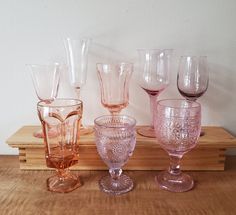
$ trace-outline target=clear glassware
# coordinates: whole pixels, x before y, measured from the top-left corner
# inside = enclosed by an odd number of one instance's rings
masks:
[[[178,72],[177,77],[177,86],[179,91],[182,96],[186,98],[189,102],[195,101],[200,97],[207,91],[209,80],[209,75],[207,65],[207,57],[205,56],[182,56],[180,59]],[[205,134],[201,131],[201,136]]]
[[[133,118],[123,115],[111,115],[107,116],[103,116],[99,117],[94,121],[95,125],[95,140],[98,152],[105,164],[109,167],[109,171],[110,175],[102,177],[99,181],[99,186],[102,191],[111,194],[116,195],[125,193],[130,191],[133,187],[133,181],[127,176],[123,174],[121,168],[128,160],[132,156],[136,143],[136,134],[135,130],[136,120]]]
[[[200,134],[201,126],[201,107],[199,103],[195,102],[190,103],[185,100],[171,99],[169,100],[162,100],[158,102],[155,111],[155,127],[156,135],[158,142],[163,149],[167,152],[170,158],[170,165],[168,170],[160,173],[156,176],[156,180],[160,188],[168,190],[174,192],[184,192],[189,190],[193,188],[194,184],[192,177],[187,174],[181,172],[180,167],[180,161],[184,154],[188,152],[196,146]]]
[[[158,96],[169,84],[169,77],[171,62],[171,58],[173,50],[171,49],[162,49],[164,50],[157,49],[145,50],[145,49],[138,50],[139,56],[139,86],[149,95],[150,99],[150,106],[152,117],[152,121],[151,126],[142,127],[136,131],[142,136],[154,138],[155,137],[154,124],[154,118],[153,114],[154,106]]]
[[[77,39],[66,38],[64,41],[67,56],[68,72],[69,70],[70,83],[71,85],[75,90],[77,94],[78,99],[80,99],[80,94],[82,87],[86,84],[87,76],[88,55],[89,43],[90,45],[91,40],[90,38],[86,38],[82,39],[81,40]],[[90,127],[84,126],[81,121],[81,129],[80,133],[84,135],[89,134],[93,132],[93,129]]]
[[[42,125],[44,134],[45,152],[46,163],[47,167],[56,169],[56,175],[52,176],[47,179],[47,186],[49,191],[58,192],[64,193],[69,192],[81,186],[80,180],[78,176],[71,174],[68,168],[74,165],[78,162],[78,145],[79,131],[80,121],[82,117],[82,110],[83,108],[82,101],[75,99],[56,99],[49,103],[45,101],[39,102],[37,106],[38,114],[40,120]],[[50,137],[49,133],[51,128],[57,131],[58,136],[54,137]]]
[[[103,64],[99,63],[97,65],[97,71],[100,84],[101,94],[101,102],[104,107],[107,108],[112,115],[116,115],[120,113],[121,110],[127,106],[128,106],[129,102],[129,84],[133,71],[133,64],[131,63],[108,64]]]
[[[59,64],[55,63],[56,64],[48,65],[35,65],[37,64],[28,65],[30,69],[31,73],[31,76],[35,91],[39,100],[48,103],[52,102],[57,96],[58,92],[60,77],[60,73]],[[39,138],[43,138],[43,134],[42,130],[39,130],[34,132],[34,136]],[[52,128],[49,133],[50,136],[56,136],[56,133]]]

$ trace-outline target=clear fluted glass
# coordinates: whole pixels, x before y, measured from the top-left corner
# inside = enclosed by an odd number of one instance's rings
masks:
[[[180,169],[180,161],[184,154],[188,152],[193,149],[196,145],[200,134],[201,126],[201,107],[199,103],[195,102],[189,102],[185,100],[175,99],[169,100],[162,100],[158,102],[156,107],[154,111],[155,119],[155,127],[156,135],[158,142],[163,149],[167,152],[170,158],[170,165],[167,171],[163,171],[156,176],[156,180],[160,188],[168,190],[174,192],[184,192],[189,190],[193,188],[194,182],[191,176],[185,173],[182,173]]]
[[[78,39],[66,38],[65,40],[64,38],[64,43],[66,51],[67,57],[67,66],[68,64],[69,77],[71,86],[75,89],[77,96],[78,99],[80,99],[81,90],[84,86],[86,84],[87,78],[88,57],[88,53],[90,42],[91,44],[91,39],[89,38]],[[84,126],[81,121],[81,134],[85,135],[93,132],[93,128],[86,126]]]
[[[136,133],[135,129],[136,121],[135,119],[128,116],[122,115],[108,115],[99,117],[94,121],[95,125],[95,139],[98,153],[104,162],[109,168],[109,175],[102,177],[99,181],[99,186],[102,191],[110,194],[117,195],[122,194],[128,192],[133,189],[133,182],[131,178],[124,174],[122,174],[122,166],[126,164],[128,160],[132,155],[136,144]]]

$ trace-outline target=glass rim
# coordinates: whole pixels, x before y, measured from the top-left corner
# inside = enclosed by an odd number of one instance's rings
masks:
[[[74,107],[80,105],[84,104],[83,103],[82,100],[78,99],[68,98],[56,98],[58,99],[54,99],[54,100],[47,103],[46,101],[40,101],[37,103],[37,107],[45,107],[54,108],[69,107]],[[75,104],[69,104],[65,105],[67,104],[57,105],[53,105],[51,104],[55,101],[59,101],[57,100],[64,101],[74,101],[77,103]]]
[[[139,51],[161,51],[159,52],[164,51],[172,51],[175,49],[169,48],[163,48],[165,49],[157,48],[150,48],[152,49],[144,48],[140,48],[136,50]]]
[[[107,118],[120,117],[128,119],[132,121],[132,123],[128,126],[135,127],[137,121],[136,120],[136,119],[130,116],[126,115],[103,115],[101,116],[100,116],[94,119],[94,125],[96,125],[100,127],[107,128],[115,128],[122,129],[127,128],[126,126],[122,126],[118,127],[114,126],[107,126],[101,123],[99,123],[99,119],[100,120],[107,117]]]
[[[106,66],[111,66],[124,65],[128,65],[132,66],[135,64],[131,62],[124,62],[110,63],[106,63],[98,62],[97,64],[96,62],[96,67],[101,66],[108,65]]]
[[[203,58],[207,58],[207,56],[205,55],[198,55],[200,56],[194,55],[183,55],[179,57],[182,58],[189,58],[187,57],[192,58],[198,58],[196,59]]]
[[[84,41],[90,41],[91,43],[92,39],[93,38],[85,36],[83,37],[73,38],[75,37],[69,37],[69,36],[62,39],[65,41],[69,40],[72,41],[81,41],[79,42]]]
[[[201,104],[195,101],[190,101],[190,103],[195,105],[197,106],[192,107],[194,106],[188,107],[180,107],[172,105],[173,106],[169,105],[160,104],[167,101],[176,101],[180,102],[180,101],[184,102],[182,101],[189,102],[185,99],[163,99],[158,101],[157,100],[157,104],[156,102],[157,106],[159,106],[166,107],[174,109],[189,109],[189,108],[193,109],[197,109],[202,106],[201,105]]]
[[[55,63],[41,64],[25,64],[25,66],[28,66],[33,67],[31,66],[35,67],[34,66],[46,67],[55,66],[59,66],[64,65],[57,62],[53,62]]]

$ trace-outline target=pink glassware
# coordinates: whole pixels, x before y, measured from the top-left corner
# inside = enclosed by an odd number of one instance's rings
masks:
[[[122,194],[128,192],[133,189],[133,181],[126,175],[122,174],[122,170],[121,168],[128,160],[132,156],[136,143],[136,134],[135,130],[136,120],[133,118],[123,115],[109,115],[99,117],[94,121],[95,125],[95,140],[98,152],[105,164],[109,167],[109,171],[110,175],[102,177],[99,181],[99,186],[102,191],[110,194],[117,195]]]
[[[30,67],[31,75],[32,80],[36,94],[39,100],[48,103],[52,102],[57,96],[58,92],[60,77],[60,68],[59,64],[55,63],[56,64],[46,65],[35,65],[37,64],[27,65]],[[38,130],[33,133],[34,136],[38,138],[43,138],[43,132],[42,130]],[[57,135],[55,131],[51,129],[50,128],[49,135],[53,137]]]
[[[101,94],[101,102],[104,107],[108,109],[111,114],[114,115],[119,114],[121,110],[127,106],[128,106],[129,102],[129,83],[133,70],[133,64],[129,63],[111,64],[102,64],[98,63],[97,66],[97,71],[100,84]]]
[[[195,101],[200,97],[207,91],[209,80],[209,75],[207,65],[207,57],[205,56],[182,56],[180,59],[178,72],[177,79],[177,86],[180,93],[186,99],[191,102],[191,101]],[[205,132],[201,131],[201,136],[203,136]]]
[[[169,85],[169,76],[171,64],[171,58],[173,50],[171,49],[162,49],[164,50],[156,49],[147,50],[145,49],[138,50],[139,56],[139,84],[142,89],[149,95],[150,99],[150,106],[152,117],[151,126],[142,127],[136,131],[142,136],[154,138],[155,137],[154,124],[154,118],[153,114],[154,106],[157,100],[158,95]]]
[[[43,101],[39,102],[37,106],[38,111],[38,115],[41,122],[44,134],[45,153],[46,163],[47,167],[57,169],[56,174],[47,179],[47,187],[49,191],[56,192],[66,193],[78,188],[81,184],[79,177],[75,175],[70,173],[69,167],[75,165],[78,161],[78,144],[80,121],[82,117],[82,113],[83,105],[80,100],[72,99],[56,99],[50,103]],[[49,134],[51,128],[57,131],[57,136],[51,137]]]
[[[187,174],[181,172],[180,167],[180,161],[183,155],[195,147],[200,134],[201,126],[201,107],[199,103],[195,102],[189,102],[185,100],[176,100],[162,100],[157,102],[157,106],[154,113],[155,115],[155,127],[156,135],[158,142],[163,149],[167,152],[170,158],[170,165],[168,170],[160,173],[156,176],[156,180],[160,188],[168,190],[174,192],[182,192],[187,191],[193,188],[194,184],[192,177]]]

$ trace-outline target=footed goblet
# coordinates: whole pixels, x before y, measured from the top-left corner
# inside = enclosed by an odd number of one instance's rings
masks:
[[[69,192],[81,186],[81,183],[79,177],[75,175],[70,173],[69,168],[70,166],[75,165],[78,161],[78,145],[77,143],[79,136],[80,121],[82,117],[82,101],[75,99],[56,99],[50,103],[43,101],[39,102],[37,106],[38,110],[38,115],[41,122],[44,134],[45,154],[47,167],[56,169],[57,173],[53,176],[47,179],[47,186],[49,191],[58,192],[64,193]],[[57,132],[57,136],[53,137],[49,135],[49,129],[53,128]]]
[[[131,157],[136,144],[136,134],[135,130],[136,120],[133,118],[123,115],[109,115],[105,116],[101,116],[94,120],[95,126],[95,139],[98,152],[100,156],[104,162],[109,168],[110,177],[109,175],[102,177],[99,181],[99,186],[101,190],[105,192],[110,194],[117,195],[125,193],[130,191],[133,187],[133,181],[127,176],[123,174],[121,167],[128,161],[129,157]]]
[[[100,84],[101,94],[101,102],[104,107],[107,108],[112,115],[116,115],[120,113],[122,109],[123,109],[128,106],[129,102],[129,84],[133,71],[133,64],[131,63],[108,64],[102,64],[98,63],[97,66],[97,71]]]
[[[38,65],[34,64],[32,65],[28,65],[30,69],[33,83],[35,91],[39,100],[48,103],[52,102],[57,97],[60,79],[60,68],[59,64],[55,63],[54,64],[48,65]],[[43,133],[42,129],[39,130],[34,132],[32,136],[39,138],[43,138]],[[51,129],[50,129],[48,133],[49,137],[55,137],[57,134],[55,130]]]
[[[199,103],[195,102],[190,102],[183,100],[161,100],[158,102],[154,113],[155,117],[154,125],[155,125],[156,136],[159,143],[162,148],[169,154],[170,160],[170,165],[168,170],[160,173],[156,176],[156,180],[160,188],[168,190],[174,192],[182,192],[187,191],[193,188],[194,184],[192,177],[187,174],[181,172],[180,167],[180,161],[184,154],[188,152],[196,146],[198,138],[200,134],[201,126],[201,107]]]

